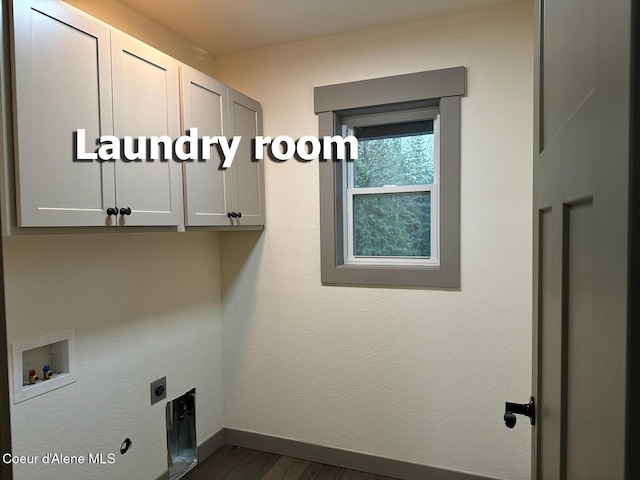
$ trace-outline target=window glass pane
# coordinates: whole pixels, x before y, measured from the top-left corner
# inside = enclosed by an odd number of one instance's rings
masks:
[[[415,193],[387,194],[353,195],[353,212],[354,256],[411,256],[430,257],[431,233],[431,212],[430,207],[431,201],[430,192],[419,192]]]
[[[401,186],[429,184],[434,183],[434,148],[433,121],[427,122],[415,122],[404,125],[415,125],[422,126],[421,133],[398,133],[390,126],[362,127],[356,127],[353,132],[358,139],[358,158],[354,163],[354,184],[355,188],[378,187],[389,185]],[[386,136],[382,135],[386,129]]]

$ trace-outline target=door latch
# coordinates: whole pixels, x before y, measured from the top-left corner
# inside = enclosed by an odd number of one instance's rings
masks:
[[[527,404],[520,404],[508,402],[505,402],[505,410],[504,419],[505,423],[508,428],[513,428],[516,424],[516,419],[515,414],[520,414],[529,417],[531,425],[535,425],[535,407],[534,398],[530,396],[530,402]]]

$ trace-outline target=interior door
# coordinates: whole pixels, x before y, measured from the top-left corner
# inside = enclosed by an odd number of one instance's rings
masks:
[[[533,479],[548,480],[625,479],[625,426],[628,232],[629,176],[631,0],[535,0],[536,24],[534,168],[534,237],[533,386],[537,415],[533,438]]]

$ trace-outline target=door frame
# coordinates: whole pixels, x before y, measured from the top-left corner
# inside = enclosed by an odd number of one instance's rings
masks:
[[[640,456],[631,454],[640,450],[640,291],[640,126],[640,7],[637,2],[631,1],[631,76],[630,123],[629,202],[629,244],[628,297],[627,344],[626,440],[625,475],[627,479],[640,478]]]
[[[11,112],[10,78],[8,64],[10,58],[9,41],[9,0],[2,0],[0,7],[0,157],[0,165],[3,165],[5,160],[11,157],[11,143],[9,139]],[[7,420],[0,423],[0,455],[11,452],[11,430],[9,388],[8,348],[7,340],[5,301],[3,250],[3,238],[0,233],[0,418]],[[12,464],[7,465],[0,461],[0,480],[12,480]],[[5,199],[0,197],[0,210]]]

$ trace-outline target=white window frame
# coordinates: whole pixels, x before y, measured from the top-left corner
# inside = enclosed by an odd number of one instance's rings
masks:
[[[433,120],[434,149],[434,172],[432,184],[401,186],[390,186],[359,188],[354,187],[355,175],[355,162],[343,162],[343,173],[346,177],[343,207],[344,231],[348,234],[344,235],[345,263],[355,265],[415,265],[435,267],[440,266],[439,245],[439,220],[440,216],[439,197],[440,158],[439,153],[439,113],[437,108],[421,108],[397,112],[390,112],[347,117],[343,119],[343,136],[353,135],[356,127],[393,124],[425,120]],[[422,193],[430,191],[430,202],[431,214],[430,221],[431,257],[407,256],[354,256],[353,207],[353,196],[358,195],[366,195],[404,193]]]

